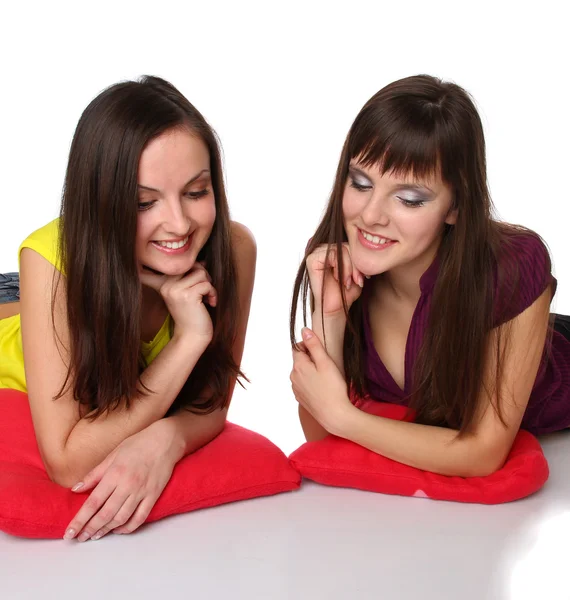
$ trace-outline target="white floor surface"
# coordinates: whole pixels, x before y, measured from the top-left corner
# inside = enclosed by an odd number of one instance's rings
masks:
[[[353,599],[478,600],[570,599],[570,431],[541,438],[552,472],[542,491],[522,501],[496,506],[468,505],[326,487],[305,481],[300,491],[227,505],[174,517],[151,525],[130,536],[108,536],[96,542],[83,543],[18,539],[0,533],[0,596],[1,600],[188,599],[349,600]]]

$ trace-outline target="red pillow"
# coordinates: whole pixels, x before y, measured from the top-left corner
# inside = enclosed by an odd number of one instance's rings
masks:
[[[290,462],[304,477],[325,485],[354,488],[383,493],[464,502],[491,504],[507,502],[528,496],[542,487],[549,475],[548,464],[537,439],[529,432],[521,430],[517,435],[506,462],[502,468],[489,476],[467,478],[435,474],[402,464],[375,453],[353,442],[330,435],[320,441],[305,443],[290,455]],[[407,413],[407,407],[366,399],[353,399],[354,405],[368,413],[398,420],[413,420],[413,415]]]
[[[175,514],[235,501],[298,489],[301,477],[291,466],[282,451],[263,436],[228,422],[223,432],[209,444],[181,460],[175,468],[170,481],[145,522],[151,522]],[[32,538],[61,538],[66,528],[89,494],[76,494],[50,481],[45,471],[37,446],[26,394],[13,390],[1,389],[0,394],[0,530],[15,535]]]

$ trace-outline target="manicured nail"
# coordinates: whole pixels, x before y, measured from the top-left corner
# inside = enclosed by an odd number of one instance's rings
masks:
[[[312,338],[314,336],[308,328],[303,328],[302,332],[303,338],[307,340]]]
[[[67,529],[63,537],[63,539],[68,540],[73,538],[75,534],[75,530],[72,528],[68,528],[70,529]]]
[[[358,277],[358,283],[361,288],[363,288],[364,284],[364,279],[361,273]]]
[[[349,291],[352,285],[352,278],[348,278],[346,284],[346,289]]]
[[[84,483],[82,482],[80,482],[71,488],[72,493],[77,491],[83,487],[84,487]]]
[[[94,536],[93,535],[91,539],[95,541],[99,540],[103,535],[103,533],[100,529]]]
[[[366,279],[370,279],[370,276],[366,275]]]
[[[90,536],[88,533],[84,532],[78,537],[78,541],[80,542],[84,542],[88,540],[89,540]]]

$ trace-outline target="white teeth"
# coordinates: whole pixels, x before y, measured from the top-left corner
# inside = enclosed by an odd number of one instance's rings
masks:
[[[386,238],[382,238],[378,236],[374,236],[369,234],[368,233],[361,230],[361,232],[365,239],[377,245],[382,245],[391,241],[393,241]]]
[[[166,248],[173,249],[177,249],[182,247],[185,246],[188,241],[189,237],[185,237],[184,240],[177,242],[170,242],[162,241],[154,242],[161,246]]]

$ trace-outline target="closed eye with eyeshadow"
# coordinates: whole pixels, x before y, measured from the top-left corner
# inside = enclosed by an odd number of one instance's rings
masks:
[[[397,195],[396,198],[405,206],[412,208],[417,208],[425,205],[425,203],[429,201],[429,198],[425,196],[415,196],[405,197],[401,195]],[[350,182],[350,186],[360,192],[366,192],[372,189],[373,187],[371,183],[361,178],[357,178],[353,174],[349,175]]]

